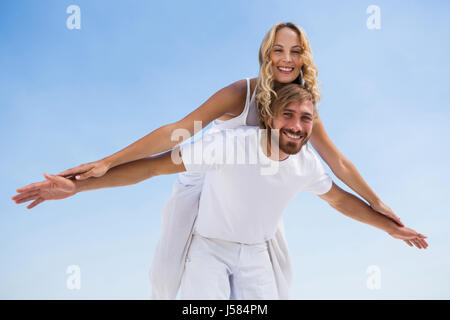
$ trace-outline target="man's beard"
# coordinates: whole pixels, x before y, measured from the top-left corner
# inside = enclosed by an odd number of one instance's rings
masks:
[[[272,151],[277,151],[279,150],[274,148],[279,148],[283,152],[290,155],[296,154],[301,151],[302,146],[308,142],[310,136],[308,136],[305,132],[297,131],[299,132],[294,132],[290,130],[284,129],[283,128],[278,130],[276,129],[271,130],[271,143],[272,141],[271,147]],[[298,142],[288,141],[283,132],[286,132],[295,135],[300,135],[300,138]]]

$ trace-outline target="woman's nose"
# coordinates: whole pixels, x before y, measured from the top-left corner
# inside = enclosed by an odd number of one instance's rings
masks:
[[[287,62],[291,62],[292,58],[290,53],[288,52],[286,52],[283,58],[283,60],[285,60]]]

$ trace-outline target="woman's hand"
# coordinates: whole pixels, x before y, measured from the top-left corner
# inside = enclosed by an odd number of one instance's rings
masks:
[[[399,239],[405,241],[411,247],[413,243],[417,248],[421,249],[424,248],[425,250],[428,246],[427,242],[425,240],[427,237],[409,228],[396,226],[394,229],[388,232],[393,238]]]
[[[61,172],[56,175],[67,178],[75,176],[75,180],[84,180],[90,177],[100,177],[104,175],[110,168],[108,162],[102,159],[97,161],[91,162],[84,164],[78,166]]]
[[[34,200],[34,202],[27,206],[27,209],[30,209],[47,200],[57,200],[64,199],[71,196],[75,195],[78,191],[76,186],[75,181],[62,177],[54,175],[49,175],[44,173],[44,175],[47,180],[40,182],[31,184],[27,186],[20,188],[16,190],[19,194],[11,198],[18,204]]]
[[[395,215],[391,208],[386,205],[381,201],[379,201],[371,205],[372,209],[388,217],[396,223],[401,227],[404,227],[404,225],[401,221],[399,217]]]

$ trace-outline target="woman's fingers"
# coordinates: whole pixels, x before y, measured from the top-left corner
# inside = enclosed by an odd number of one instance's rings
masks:
[[[396,217],[388,217],[401,227],[404,227],[404,225],[401,221],[400,218]]]
[[[75,176],[73,174],[63,175],[57,174],[57,176],[60,176],[67,179],[71,179]]]
[[[51,181],[51,182],[58,183],[64,182],[66,178],[60,176],[54,175],[50,175],[46,173],[43,174],[45,178]]]
[[[399,217],[397,216],[391,211],[392,212],[389,212],[385,213],[386,216],[390,218],[396,223],[400,226],[403,227],[404,227],[404,225]]]
[[[78,170],[74,170],[77,168],[70,170],[68,170],[64,171],[56,175],[69,179],[71,178],[75,178],[77,180],[84,180],[92,176],[93,175],[93,171],[91,170],[87,170],[86,168]]]
[[[64,190],[67,185],[68,181],[69,183],[68,179],[60,176],[54,175],[50,175],[46,173],[44,173],[44,177],[54,184],[55,185],[51,185],[54,186],[58,187]]]
[[[39,197],[38,199],[37,199],[32,203],[28,206],[27,205],[27,209],[30,209],[45,201],[44,199]]]
[[[78,174],[86,173],[88,171],[93,167],[92,163],[86,163],[88,164],[83,164],[78,166],[61,172],[56,175],[61,176],[66,176],[71,175],[69,176],[74,176]]]
[[[395,215],[395,214],[390,207],[389,207],[383,203],[378,203],[373,206],[373,208],[374,210],[388,217],[394,221],[396,223],[402,227],[404,227],[404,225],[399,217]]]
[[[94,174],[93,170],[88,170],[90,171],[80,174],[76,175],[75,178],[77,180],[85,180],[89,178],[94,175]]]
[[[408,246],[412,247],[413,246],[409,240],[404,240],[404,241]]]
[[[399,217],[395,216],[395,219],[394,220],[399,226],[404,227],[404,225]]]
[[[61,176],[73,175],[79,173],[80,173],[80,168],[84,166],[82,164],[81,166],[75,167],[61,172],[56,175]]]
[[[83,180],[87,179],[91,177],[100,177],[104,175],[108,170],[109,166],[100,160],[101,161],[97,161],[91,162],[78,166],[77,167],[60,172],[57,176],[70,177],[75,177],[75,180]]]
[[[403,223],[402,223],[400,218],[394,214],[392,210],[389,209],[391,208],[386,207],[386,209],[382,210],[382,212],[381,213],[388,217],[402,227],[404,227]]]

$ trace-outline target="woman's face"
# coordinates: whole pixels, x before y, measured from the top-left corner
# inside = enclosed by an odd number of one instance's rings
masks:
[[[292,83],[299,75],[303,62],[301,58],[301,45],[299,36],[295,31],[287,27],[285,27],[277,31],[274,43],[270,53],[270,58],[272,62],[272,71],[275,80],[281,83]]]

